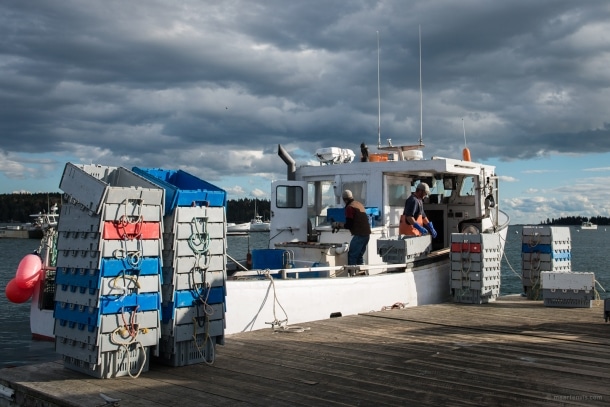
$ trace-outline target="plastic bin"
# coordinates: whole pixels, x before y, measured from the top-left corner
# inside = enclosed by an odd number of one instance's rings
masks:
[[[345,223],[345,208],[342,207],[338,208],[327,208],[327,222],[340,222]],[[365,212],[369,218],[369,223],[372,228],[375,224],[375,221],[379,219],[380,211],[378,207],[365,207]]]
[[[285,263],[288,259],[286,257],[287,253],[286,250],[278,249],[254,249],[252,252],[252,269],[281,269],[285,267]]]
[[[184,171],[180,170],[169,170],[158,168],[147,168],[133,167],[132,171],[165,189],[165,215],[170,215],[177,206],[226,206],[226,192],[219,188]]]
[[[96,214],[100,213],[104,204],[113,203],[121,203],[127,200],[136,200],[143,205],[162,205],[163,199],[163,191],[158,185],[123,167],[112,167],[97,165],[77,165],[67,162],[60,183],[60,188],[65,194],[70,203],[79,204],[84,208]]]

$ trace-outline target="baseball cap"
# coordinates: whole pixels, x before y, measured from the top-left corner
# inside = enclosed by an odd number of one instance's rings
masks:
[[[352,190],[344,190],[342,194],[342,198],[345,199],[353,199],[353,195],[351,191]]]
[[[428,196],[430,195],[430,189],[427,183],[423,182],[420,182],[416,188],[416,190],[423,190],[425,191],[425,195]]]

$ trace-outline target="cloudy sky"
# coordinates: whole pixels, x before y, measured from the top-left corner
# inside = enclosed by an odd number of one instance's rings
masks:
[[[277,144],[282,144],[300,164],[311,160],[316,148],[337,146],[358,151],[360,142],[377,145],[378,102],[377,81],[377,31],[380,43],[381,138],[397,144],[414,144],[420,139],[418,30],[421,25],[424,154],[460,158],[465,138],[474,160],[496,165],[503,180],[500,203],[515,223],[533,223],[559,216],[610,216],[610,2],[606,0],[522,0],[500,1],[468,0],[399,0],[393,1],[333,0],[203,1],[118,0],[90,1],[5,0],[0,3],[0,193],[57,191],[65,162],[92,163],[111,166],[181,168],[227,190],[231,199],[249,197],[269,198],[269,180],[285,177],[285,165],[277,156]]]

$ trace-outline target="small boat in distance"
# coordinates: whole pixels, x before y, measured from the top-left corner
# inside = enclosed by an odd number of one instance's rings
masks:
[[[588,221],[584,221],[581,225],[581,230],[597,230],[598,226],[598,225],[591,223],[593,222]]]
[[[258,214],[257,205],[257,199],[255,199],[255,203],[254,216],[252,220],[251,218],[249,229],[250,232],[270,232],[270,221],[263,221],[262,216]]]
[[[270,231],[270,222],[266,222],[262,220],[262,216],[258,215],[255,215],[254,219],[251,220],[249,227],[249,231],[252,232],[266,232]]]
[[[0,238],[29,238],[28,225],[7,225],[5,226],[0,226]]]
[[[250,230],[250,224],[251,223],[248,222],[244,223],[238,223],[240,224],[232,223],[227,223],[227,233],[233,234],[236,233],[248,233]]]

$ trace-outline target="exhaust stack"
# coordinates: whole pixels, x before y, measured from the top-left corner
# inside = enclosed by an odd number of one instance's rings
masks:
[[[296,163],[294,160],[286,150],[279,144],[278,145],[278,154],[286,164],[287,166],[287,180],[295,180],[296,167]]]

